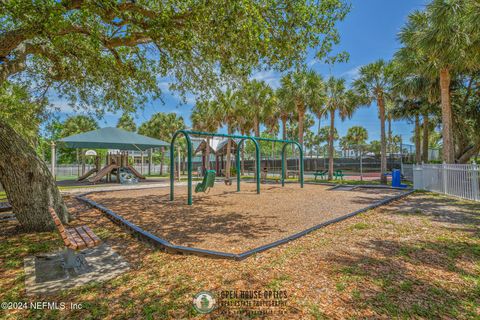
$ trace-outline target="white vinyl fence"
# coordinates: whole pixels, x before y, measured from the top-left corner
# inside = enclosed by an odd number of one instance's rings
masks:
[[[412,164],[403,164],[402,162],[401,167],[401,172],[405,179],[409,181],[413,181],[413,169],[414,165]]]
[[[55,172],[57,177],[75,177],[81,174],[81,165],[72,164],[62,165],[64,164],[55,166]],[[148,174],[148,165],[143,165],[143,169],[140,164],[134,164],[133,167],[139,172],[145,175]],[[160,174],[160,164],[152,164],[150,173],[153,175]],[[162,173],[165,174],[169,172],[169,165],[163,165]],[[85,172],[87,172],[95,166],[91,164],[85,164]],[[51,169],[50,163],[47,168]]]
[[[458,197],[469,200],[480,201],[480,181],[479,166],[476,164],[424,164],[420,165],[414,165],[413,170],[413,174],[414,188],[436,192]]]

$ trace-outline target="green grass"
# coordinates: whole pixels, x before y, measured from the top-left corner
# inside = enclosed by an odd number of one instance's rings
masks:
[[[372,226],[370,224],[363,222],[358,222],[360,223],[356,223],[351,226],[351,229],[362,230],[366,229],[370,229]]]
[[[140,318],[145,319],[200,318],[191,305],[192,296],[202,290],[222,290],[251,288],[265,290],[288,290],[290,310],[297,310],[304,316],[316,319],[338,318],[431,319],[477,319],[480,297],[480,230],[477,223],[464,221],[457,225],[435,221],[437,216],[428,218],[428,208],[422,208],[422,214],[410,216],[406,222],[400,210],[382,215],[380,207],[378,212],[372,212],[350,222],[340,223],[333,228],[325,228],[300,240],[250,258],[245,262],[230,262],[191,256],[179,256],[151,250],[126,234],[106,225],[87,222],[103,240],[114,243],[135,245],[131,252],[124,250],[121,254],[132,259],[132,271],[104,283],[92,283],[80,288],[68,290],[48,301],[71,301],[82,304],[84,309],[67,314],[63,311],[43,310],[20,312],[16,318],[52,319],[60,317],[74,319],[95,319],[108,317],[121,319]],[[22,301],[26,299],[23,260],[26,256],[50,252],[63,246],[57,233],[18,234],[4,234],[0,240],[0,269],[5,271],[0,278],[0,301]],[[464,214],[478,215],[478,205],[459,204],[450,199]],[[444,216],[459,215],[449,209],[443,211]],[[423,212],[433,225],[426,229]],[[342,245],[346,237],[353,238],[349,245]],[[297,318],[298,314],[287,314],[286,318]],[[335,306],[329,306],[330,299],[335,299]],[[435,201],[439,199],[428,196],[427,200]],[[0,309],[0,318],[6,315]]]

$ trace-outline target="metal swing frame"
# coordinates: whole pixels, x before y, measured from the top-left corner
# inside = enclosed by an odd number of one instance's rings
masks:
[[[241,179],[240,174],[240,152],[245,140],[249,140],[253,142],[255,146],[256,180],[256,188],[257,194],[260,194],[260,146],[258,141],[266,141],[283,143],[282,154],[282,172],[281,179],[283,188],[285,181],[285,168],[286,164],[285,157],[285,152],[288,145],[292,144],[298,147],[300,160],[300,169],[299,180],[301,188],[303,188],[304,184],[303,151],[301,146],[297,141],[256,137],[250,136],[213,133],[188,130],[178,130],[173,135],[170,146],[170,201],[174,201],[174,184],[175,180],[174,173],[175,168],[174,155],[174,145],[176,140],[179,135],[183,135],[185,137],[187,144],[187,176],[188,192],[187,205],[193,205],[192,194],[192,145],[190,135],[216,137],[220,137],[232,139],[240,139],[237,148],[236,157],[237,179],[237,192],[241,191],[240,184]]]

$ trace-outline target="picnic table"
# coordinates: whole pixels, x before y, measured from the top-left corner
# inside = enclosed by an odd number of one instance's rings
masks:
[[[313,174],[315,178],[316,181],[318,176],[323,180],[325,180],[325,175],[328,174],[328,170],[318,170],[313,173]]]

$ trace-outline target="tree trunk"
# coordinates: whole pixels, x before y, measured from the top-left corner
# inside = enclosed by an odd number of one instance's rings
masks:
[[[80,149],[76,149],[76,155],[77,171],[77,177],[80,177],[81,176],[81,172],[80,157]]]
[[[257,115],[256,117],[255,115],[254,122],[254,127],[255,135],[256,137],[260,137],[260,122]]]
[[[287,139],[287,117],[283,116],[281,117],[282,125],[282,139],[285,140]]]
[[[468,163],[469,160],[474,156],[480,152],[480,138],[472,147],[463,152],[463,154],[458,158],[457,163],[463,164]]]
[[[245,174],[245,159],[244,146],[242,146],[241,151],[241,176]],[[241,135],[245,135],[245,132],[242,128],[241,133]],[[240,173],[236,173],[239,174],[240,174]]]
[[[305,106],[304,107],[303,103],[297,103],[298,119],[298,141],[302,148],[303,148],[303,142],[304,126]]]
[[[318,119],[318,123],[317,134],[319,137],[321,130],[321,119],[322,115],[320,114],[317,115]]]
[[[415,114],[415,160],[416,164],[419,164],[421,161],[421,145],[420,128],[420,124],[419,113]]]
[[[86,161],[85,150],[83,149],[81,149],[82,155],[82,174],[83,176],[86,172]]]
[[[54,225],[48,210],[49,205],[53,207],[62,221],[67,224],[70,219],[70,216],[64,204],[61,196],[54,179],[46,164],[39,159],[34,149],[17,133],[6,123],[0,120],[0,182],[5,190],[8,200],[12,206],[13,211],[23,231],[53,231]]]
[[[377,98],[377,102],[379,109],[381,129],[381,169],[380,167],[381,175],[381,181],[382,185],[387,183],[387,179],[385,174],[387,173],[387,168],[386,145],[385,122],[385,108],[383,95],[384,94],[380,93]]]
[[[298,122],[299,120],[298,127],[298,131],[300,148],[302,148],[303,150],[304,144],[303,142],[304,138],[304,123],[305,109],[305,105],[302,103],[298,104],[297,103],[298,117]],[[298,170],[300,170],[300,158],[298,161]]]
[[[232,139],[228,138],[227,145],[226,161],[225,174],[225,180],[228,181],[230,180],[230,176],[231,158],[231,140]],[[229,125],[228,123],[228,127],[227,131],[229,135],[233,134],[230,123]]]
[[[428,150],[429,152],[429,119],[428,114],[424,114],[423,117],[423,131],[422,140],[423,138],[422,147],[422,160],[424,163],[428,163],[429,157]]]
[[[332,180],[333,178],[334,166],[334,143],[335,123],[335,110],[330,110],[330,129],[328,143],[329,166],[328,173],[328,180]]]
[[[389,112],[388,119],[388,139],[389,151],[392,152],[392,145],[393,141],[392,136],[392,125],[391,127],[392,121],[391,115]]]
[[[447,163],[454,163],[454,150],[453,141],[452,118],[452,113],[450,99],[450,81],[451,83],[450,73],[448,68],[443,68],[440,72],[440,82],[441,96],[442,118],[442,128],[443,150],[443,161]]]
[[[164,155],[164,150],[162,147],[160,150],[159,148],[160,164],[160,177],[163,173],[163,169]]]

